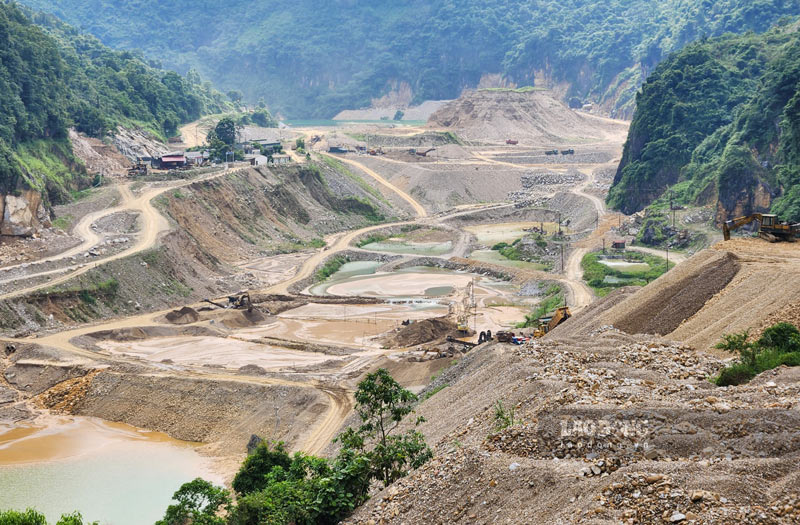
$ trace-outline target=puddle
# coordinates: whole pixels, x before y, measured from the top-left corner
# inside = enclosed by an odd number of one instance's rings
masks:
[[[649,270],[649,265],[645,263],[638,263],[628,262],[620,260],[600,259],[599,258],[598,262],[606,266],[617,270],[624,271],[641,272],[645,272]]]
[[[400,242],[379,242],[371,243],[362,247],[367,250],[391,253],[412,255],[435,256],[446,254],[452,250],[452,241],[437,243],[439,242],[426,243]]]
[[[0,427],[0,509],[23,510],[31,506],[46,515],[50,523],[55,523],[62,514],[80,510],[86,522],[98,521],[102,524],[129,525],[152,523],[163,516],[173,493],[184,483],[199,476],[219,484],[221,479],[212,473],[209,462],[195,451],[196,444],[175,440],[161,433],[145,431],[126,425],[90,418],[57,418],[48,425],[10,428]]]

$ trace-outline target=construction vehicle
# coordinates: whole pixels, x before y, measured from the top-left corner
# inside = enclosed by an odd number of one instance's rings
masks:
[[[508,145],[518,145],[518,140],[508,139],[506,141],[507,146]]]
[[[724,240],[729,241],[731,231],[756,221],[760,223],[758,233],[759,237],[770,242],[787,241],[793,241],[796,236],[800,235],[800,223],[796,223],[792,224],[778,221],[776,215],[757,213],[740,217],[725,222],[722,227],[723,231]]]
[[[132,167],[128,169],[127,174],[128,177],[145,176],[148,174],[148,165],[141,160],[137,159],[137,161]]]
[[[565,306],[557,308],[553,314],[549,316],[541,317],[539,320],[539,327],[533,332],[533,337],[538,338],[542,337],[564,322],[572,316],[568,307]]]
[[[514,334],[510,332],[504,331],[501,331],[497,332],[496,337],[497,341],[503,343],[507,343],[511,342],[511,341],[514,336]]]
[[[569,149],[565,150],[561,150],[561,155],[574,155],[575,152],[574,149]]]
[[[549,150],[545,151],[545,154],[549,156],[556,155],[558,155],[559,151],[556,149],[552,149],[554,150]]]
[[[435,148],[429,148],[428,150],[422,151],[417,150],[416,153],[417,156],[423,157],[427,157],[428,153],[435,151]]]
[[[245,292],[245,293],[228,297],[229,307],[237,309],[247,309],[248,311],[252,311],[253,307],[249,293]]]
[[[456,303],[457,313],[456,317],[457,321],[457,329],[459,333],[465,334],[469,334],[469,320],[470,316],[475,317],[477,305],[475,301],[474,288],[474,280],[472,280],[466,285],[465,292],[460,303]]]

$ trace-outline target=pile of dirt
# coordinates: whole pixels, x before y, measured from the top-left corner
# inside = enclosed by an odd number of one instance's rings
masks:
[[[458,99],[451,102],[433,114],[428,121],[428,126],[452,130],[461,138],[469,142],[504,144],[509,139],[516,140],[525,145],[550,146],[603,139],[606,135],[603,128],[616,125],[571,110],[552,93],[545,91],[479,90],[466,92]]]
[[[457,327],[452,321],[446,318],[434,318],[418,321],[414,321],[408,325],[402,326],[383,337],[382,343],[391,348],[396,348],[409,347],[430,342],[444,337],[448,334],[455,331]]]
[[[192,308],[187,306],[185,306],[178,310],[174,310],[166,314],[165,318],[169,323],[180,325],[196,323],[200,318],[198,312]]]
[[[665,335],[670,333],[705,306],[708,301],[727,286],[740,270],[738,260],[733,254],[722,252],[704,251],[685,263],[675,268],[642,290],[608,311],[601,322],[615,327],[631,334],[642,333]]]
[[[267,315],[257,308],[250,309],[252,310],[246,309],[233,311],[226,315],[222,320],[222,324],[229,328],[244,328],[260,324],[269,319]]]

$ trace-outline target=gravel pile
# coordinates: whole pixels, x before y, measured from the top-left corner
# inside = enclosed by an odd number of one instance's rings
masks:
[[[707,380],[725,365],[725,360],[698,352],[687,345],[654,337],[632,336],[606,324],[580,336],[562,330],[522,346],[490,345],[473,350],[446,381],[447,387],[419,406],[417,412],[429,420],[421,428],[436,446],[434,460],[376,495],[345,523],[636,523],[709,523],[785,524],[797,523],[800,444],[800,382],[788,380],[794,369],[775,370],[745,386],[717,388]],[[498,401],[512,421],[503,428],[497,426]]]

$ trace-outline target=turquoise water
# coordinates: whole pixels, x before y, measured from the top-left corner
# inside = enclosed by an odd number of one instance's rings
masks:
[[[421,255],[425,255],[436,256],[446,254],[452,250],[452,242],[448,241],[443,243],[404,243],[382,242],[376,242],[368,244],[361,248],[367,250],[392,253],[400,254]]]
[[[329,287],[353,277],[369,275],[375,274],[376,270],[383,263],[376,261],[357,261],[344,264],[339,270],[323,282],[312,286],[309,290],[310,294],[321,296],[326,294]]]

